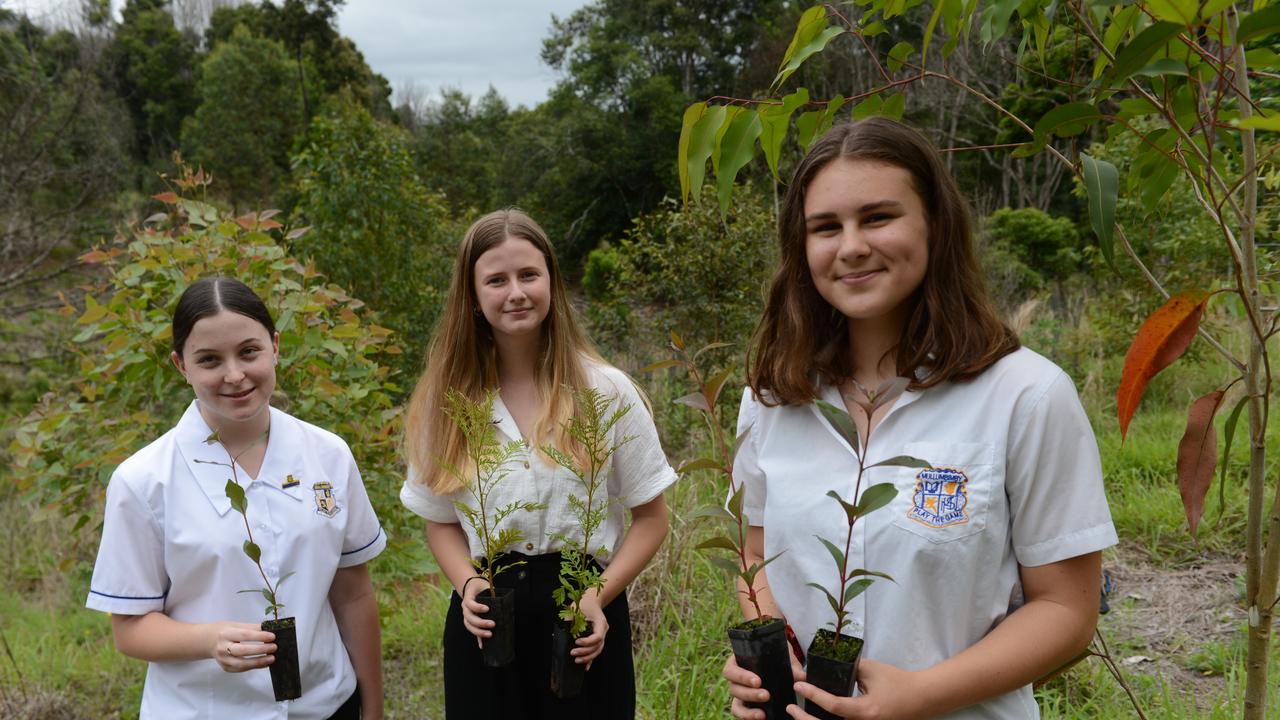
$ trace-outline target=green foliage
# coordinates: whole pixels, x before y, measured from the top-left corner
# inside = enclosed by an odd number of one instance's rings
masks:
[[[390,345],[390,331],[369,322],[360,302],[286,254],[268,233],[279,226],[270,211],[234,219],[205,202],[171,193],[163,196],[167,212],[83,257],[84,262],[101,268],[108,276],[86,292],[79,306],[64,298],[63,314],[74,319],[79,330],[68,349],[75,361],[17,427],[9,451],[13,459],[12,482],[24,496],[52,511],[78,516],[77,527],[102,516],[98,506],[113,468],[121,461],[171,427],[191,399],[170,361],[171,312],[180,293],[195,280],[212,274],[232,274],[255,290],[271,310],[281,337],[281,364],[277,373],[280,398],[292,414],[342,435],[352,447],[372,495],[393,528],[399,524],[392,504],[398,418],[389,393],[390,370],[381,364]],[[187,172],[174,183],[184,192],[203,190],[208,180]]]
[[[523,561],[500,563],[498,558],[511,547],[524,540],[521,530],[512,526],[502,527],[503,521],[518,512],[532,512],[545,508],[541,503],[519,500],[497,507],[491,507],[491,495],[510,473],[509,463],[528,446],[523,440],[514,440],[503,444],[498,442],[496,428],[492,420],[492,409],[495,393],[490,391],[483,402],[472,401],[452,388],[446,398],[446,415],[457,425],[465,440],[469,468],[446,467],[447,471],[461,481],[474,502],[455,501],[455,505],[480,542],[482,557],[475,561],[477,572],[487,580],[491,589],[496,588],[495,577],[506,569],[520,565]]]
[[[410,352],[398,358],[397,365],[408,377],[415,374],[444,299],[461,229],[448,221],[443,200],[429,190],[416,173],[405,131],[379,122],[361,105],[340,94],[332,100],[327,111],[314,120],[304,147],[292,158],[297,214],[312,230],[292,243],[292,249],[376,309],[383,322],[397,332]]]
[[[620,240],[597,250],[589,256],[583,285],[590,303],[586,311],[596,341],[611,351],[625,353],[661,345],[673,329],[680,329],[689,345],[698,346],[721,341],[744,341],[751,334],[763,306],[763,287],[776,265],[776,245],[771,210],[759,194],[740,191],[730,215],[722,220],[716,207],[706,204],[681,209],[678,201],[668,200],[660,209],[639,217]]]
[[[194,39],[179,31],[164,0],[128,0],[121,12],[121,22],[116,30],[111,52],[115,62],[117,80],[135,123],[141,157],[163,157],[177,145],[183,121],[196,107],[195,81],[196,51]]]
[[[345,92],[377,117],[384,118],[390,115],[389,98],[391,90],[386,79],[370,69],[362,55],[351,40],[339,34],[336,28],[336,17],[341,1],[327,0],[285,0],[279,4],[265,0],[258,4],[225,5],[214,10],[205,33],[206,47],[213,48],[232,37],[237,26],[243,26],[253,34],[280,42],[288,52],[296,69],[295,78],[305,105],[307,118],[313,116],[325,96]]]
[[[1045,288],[1049,283],[1060,281],[1081,270],[1083,256],[1078,232],[1072,222],[1065,218],[1051,216],[1035,208],[1009,209],[999,209],[985,220],[982,227],[984,240],[983,259],[987,277],[995,294],[1005,308],[1010,308]]]
[[[610,432],[631,409],[630,403],[610,409],[618,400],[590,386],[574,392],[575,412],[563,426],[567,435],[582,447],[585,466],[577,457],[552,446],[543,446],[543,452],[574,475],[583,490],[582,498],[572,493],[567,497],[571,512],[577,520],[581,536],[555,536],[561,543],[562,557],[558,587],[553,590],[553,599],[561,608],[560,618],[569,624],[569,633],[574,637],[586,631],[586,619],[581,610],[581,599],[589,589],[601,590],[604,585],[601,570],[592,559],[606,557],[610,549],[602,547],[592,548],[592,536],[608,516],[610,499],[607,490],[607,474],[604,469],[612,455],[623,445],[632,440],[633,436],[616,438],[610,443]],[[597,497],[605,487],[605,497]]]
[[[288,174],[290,149],[296,135],[304,129],[302,101],[296,80],[297,70],[280,43],[253,35],[239,26],[227,41],[214,48],[201,64],[197,88],[201,104],[182,124],[182,143],[190,160],[201,164],[223,180],[230,198],[243,204],[267,201],[274,195]]]

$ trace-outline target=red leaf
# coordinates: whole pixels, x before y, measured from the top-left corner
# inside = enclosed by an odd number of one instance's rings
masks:
[[[268,219],[260,223],[260,230],[267,231],[278,229],[284,227],[280,222]]]
[[[1126,355],[1121,382],[1117,392],[1117,408],[1123,442],[1133,415],[1150,380],[1184,354],[1196,333],[1209,294],[1199,291],[1187,291],[1173,296],[1160,308],[1149,316],[1138,331]]]
[[[95,249],[80,256],[79,259],[82,263],[89,264],[93,264],[102,263],[110,257],[107,253],[99,249]]]
[[[179,198],[177,194],[172,192],[165,192],[151,196],[156,200],[168,204],[176,204],[179,202]]]
[[[236,218],[235,221],[238,225],[246,230],[253,230],[257,224],[257,219],[255,215],[251,214],[247,214]]]
[[[1178,483],[1191,534],[1195,536],[1204,507],[1205,498],[1213,480],[1217,458],[1217,438],[1213,423],[1213,419],[1224,398],[1224,391],[1218,390],[1207,394],[1196,400],[1189,410],[1186,430],[1179,444],[1177,460]]]

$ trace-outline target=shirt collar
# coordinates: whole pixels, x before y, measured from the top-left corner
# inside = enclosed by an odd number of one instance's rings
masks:
[[[499,432],[505,435],[507,440],[522,440],[523,437],[519,428],[509,410],[499,395],[495,394],[492,409],[492,415]]]
[[[905,390],[894,402],[877,426],[877,430],[892,416],[901,412],[904,407],[916,401],[921,395],[920,391]],[[829,403],[838,408],[847,409],[838,387],[818,381],[818,399]],[[852,451],[844,437],[826,420],[816,402],[810,402],[809,406],[811,411],[818,419],[821,425],[847,449]],[[921,379],[927,376],[927,372],[917,371],[917,378]],[[859,437],[860,445],[865,438]]]
[[[189,471],[219,516],[225,515],[232,507],[225,491],[226,483],[231,477],[230,460],[221,444],[205,442],[213,432],[199,412],[198,401],[193,400],[175,428],[176,442]],[[246,488],[256,483],[261,483],[301,502],[301,467],[291,467],[291,461],[297,457],[285,450],[290,447],[297,447],[299,431],[289,416],[271,407],[270,433],[263,463],[255,481],[242,474],[239,481]],[[289,482],[291,476],[296,482]]]

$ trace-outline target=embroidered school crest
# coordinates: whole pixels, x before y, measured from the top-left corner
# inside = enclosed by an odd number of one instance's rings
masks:
[[[968,523],[969,517],[966,511],[968,478],[960,469],[940,467],[921,470],[916,477],[917,481],[912,496],[912,505],[907,514],[909,518],[930,527],[939,528]]]
[[[331,483],[323,481],[313,484],[313,490],[315,494],[317,513],[331,518],[335,516],[340,509],[337,503],[336,497],[333,493],[333,489]]]

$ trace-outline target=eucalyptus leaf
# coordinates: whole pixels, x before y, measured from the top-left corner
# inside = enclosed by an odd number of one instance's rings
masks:
[[[825,401],[817,400],[816,404],[824,418],[849,444],[855,453],[859,453],[858,433],[851,417],[845,409],[837,407]]]
[[[925,460],[907,455],[900,455],[876,463],[867,467],[868,469],[878,467],[903,467],[923,469],[933,468],[932,464]]]
[[[730,539],[724,536],[715,536],[704,541],[695,546],[695,549],[701,550],[714,549],[725,549],[736,553],[738,549],[737,545]]]
[[[890,503],[897,495],[897,488],[891,483],[879,483],[866,488],[857,502],[856,507],[859,516],[864,516]]]

